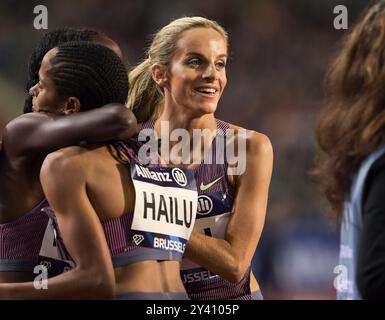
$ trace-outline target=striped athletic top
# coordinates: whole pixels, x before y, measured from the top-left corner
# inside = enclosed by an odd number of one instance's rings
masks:
[[[136,262],[148,260],[171,260],[182,261],[182,254],[178,252],[169,250],[151,248],[137,245],[132,241],[132,237],[130,233],[133,219],[133,213],[128,213],[119,217],[102,221],[102,224],[114,267],[119,267],[131,264]],[[63,241],[53,210],[47,206],[44,210],[51,220],[55,235],[55,254],[52,256],[43,255],[40,260],[44,264],[48,264],[52,266],[58,266],[52,268],[52,272],[49,276],[59,274],[63,269],[72,267],[71,263],[72,259],[66,250]],[[136,140],[130,139],[131,140],[112,143],[113,148],[117,151],[119,160],[128,165],[128,160],[138,162],[138,149],[140,146]],[[149,153],[146,157],[154,160],[147,167],[159,167],[159,155]],[[51,238],[48,234],[48,242],[52,242]]]
[[[54,210],[49,206],[47,206],[41,210],[46,214],[49,219],[45,229],[45,231],[42,243],[39,254],[39,264],[44,265],[47,269],[49,278],[58,275],[75,267],[75,264],[66,249],[60,232]]]
[[[26,271],[32,274],[34,266],[38,264],[38,256],[48,219],[47,215],[41,210],[49,204],[44,200],[29,212],[17,219],[8,223],[0,224],[0,271]]]
[[[141,261],[152,260],[174,260],[181,261],[181,256],[172,251],[168,251],[157,249],[141,247],[131,242],[129,234],[132,223],[132,213],[126,214],[116,218],[103,221],[102,224],[110,251],[114,267],[120,267]]]
[[[117,218],[105,220],[102,223],[109,248],[111,254],[114,267],[119,267],[141,261],[150,260],[174,260],[181,261],[182,255],[176,252],[139,246],[132,242],[132,239],[130,235],[133,217],[133,213],[128,213]],[[114,147],[119,153],[121,158],[136,162],[140,162],[138,158],[138,150],[140,146],[140,142],[129,139],[130,143],[122,141],[114,143]],[[153,160],[147,167],[153,167],[160,166],[160,163],[158,154],[151,153],[146,155]]]
[[[218,238],[224,238],[235,195],[235,189],[229,182],[227,178],[227,167],[225,143],[222,145],[216,142],[222,140],[226,137],[226,130],[229,129],[229,124],[223,121],[217,119],[217,138],[213,141],[210,152],[205,157],[211,157],[213,164],[202,163],[192,168],[197,185],[198,193],[198,207],[196,220],[194,230],[204,234]],[[181,269],[181,277],[190,299],[195,300],[229,300],[233,299],[242,300],[251,300],[250,279],[250,267],[239,283],[232,283],[204,268],[186,259],[183,259]],[[149,121],[143,125],[143,129],[153,129],[156,121]],[[216,161],[216,159],[222,159],[222,161]]]

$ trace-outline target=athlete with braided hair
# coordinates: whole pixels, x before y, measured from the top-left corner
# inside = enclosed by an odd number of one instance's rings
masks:
[[[89,99],[87,109],[96,108],[90,111],[77,113],[76,105],[71,101],[66,106],[56,104],[48,98],[36,108],[35,112],[25,114],[11,121],[5,128],[3,134],[2,148],[0,157],[0,282],[9,282],[30,281],[33,277],[33,267],[37,264],[40,247],[48,221],[47,215],[40,211],[46,204],[44,195],[39,179],[39,174],[42,162],[48,153],[66,146],[78,144],[83,141],[90,142],[105,141],[130,137],[133,133],[136,125],[136,120],[132,112],[120,104],[111,102],[125,102],[125,98],[118,101],[111,100],[111,94],[100,89],[95,96]],[[36,79],[43,54],[56,45],[75,38],[95,39],[100,43],[108,46],[119,54],[120,50],[112,40],[91,30],[64,29],[48,33],[44,36],[33,53],[30,64],[30,78],[34,85],[30,92],[31,98],[28,103],[32,103],[32,99],[39,101],[47,90],[44,80],[37,83]],[[45,108],[47,103],[54,103],[57,109],[55,114]],[[114,92],[116,84],[111,82],[104,85],[104,89]],[[91,80],[94,84],[94,79],[86,78],[85,86]]]
[[[46,53],[53,48],[62,43],[73,41],[88,41],[106,46],[115,52],[120,57],[122,57],[122,53],[118,45],[111,39],[103,33],[97,30],[84,28],[62,28],[46,33],[41,39],[32,53],[29,62],[29,70],[25,88],[28,95],[25,101],[24,109],[24,113],[32,112],[32,97],[29,93],[30,88],[37,84],[39,82],[38,75],[42,60]]]
[[[38,112],[55,113],[61,114],[67,112],[74,113],[78,111],[86,111],[114,102],[123,103],[126,101],[128,89],[127,85],[126,72],[123,63],[116,54],[112,56],[111,50],[106,47],[101,47],[91,43],[85,43],[69,42],[58,46],[58,49],[54,48],[47,53],[39,72],[39,82],[29,90],[33,98],[33,110]],[[42,99],[48,99],[45,88],[46,82],[45,75],[53,82],[48,84],[54,84],[54,89],[50,91],[51,95],[55,94],[57,100],[53,101],[46,101],[42,102]],[[91,49],[97,51],[104,51],[105,55],[97,54],[90,54]],[[69,97],[64,104],[54,103],[65,97]],[[75,55],[73,51],[78,50]]]
[[[0,284],[0,298],[106,298],[114,296],[119,299],[188,299],[179,274],[179,262],[194,224],[197,201],[196,185],[192,172],[178,169],[178,177],[184,176],[183,187],[172,178],[175,171],[157,165],[145,167],[137,153],[139,144],[133,140],[116,142],[106,146],[70,147],[52,153],[44,161],[41,172],[41,180],[44,191],[53,210],[46,208],[54,227],[54,237],[44,236],[42,252],[52,252],[64,244],[66,249],[61,261],[43,258],[47,266],[51,263],[67,263],[70,270],[48,280],[48,290],[35,290],[32,283]],[[34,87],[34,109],[48,111],[55,114],[68,109],[77,110],[88,107],[95,95],[103,97],[100,103],[112,92],[118,100],[126,98],[128,75],[119,69],[117,73],[114,67],[117,61],[110,59],[110,50],[104,48],[105,55],[100,56],[103,47],[94,44],[68,43],[59,46],[46,54],[40,69],[40,78],[45,88]],[[159,249],[155,242],[170,243],[169,249]],[[86,89],[78,88],[78,83],[87,83]],[[110,90],[110,83],[117,87],[114,91]],[[173,211],[169,212],[169,200]],[[96,84],[91,79],[100,79]]]

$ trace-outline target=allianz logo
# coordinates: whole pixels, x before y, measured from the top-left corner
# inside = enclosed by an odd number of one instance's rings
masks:
[[[172,182],[174,181],[181,186],[186,186],[187,184],[187,178],[185,174],[181,169],[177,168],[173,168],[170,176],[170,172],[163,172],[150,170],[149,168],[140,166],[136,164],[135,166],[138,177],[142,177],[148,179],[165,182]]]
[[[198,215],[202,215],[203,216],[208,214],[211,213],[212,210],[214,205],[213,206],[213,202],[210,197],[209,197],[205,195],[199,195],[198,199],[197,210]]]

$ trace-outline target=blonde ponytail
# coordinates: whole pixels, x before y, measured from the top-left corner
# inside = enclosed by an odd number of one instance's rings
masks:
[[[153,79],[150,69],[151,65],[151,60],[147,58],[129,73],[129,91],[127,103],[127,107],[132,110],[136,117],[138,122],[144,122],[156,117],[160,111],[160,107],[163,103],[163,92],[157,85]]]

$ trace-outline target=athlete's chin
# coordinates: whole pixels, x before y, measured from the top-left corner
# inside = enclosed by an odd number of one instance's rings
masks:
[[[207,114],[214,113],[216,111],[217,107],[217,103],[205,103],[200,105],[199,110],[200,110],[202,114]]]
[[[32,110],[33,112],[38,113],[46,113],[47,111],[41,108],[37,107],[34,107],[33,105]]]
[[[34,96],[32,99],[32,110],[33,112],[37,112],[38,108],[35,101],[36,98]]]
[[[186,113],[191,114],[195,117],[199,117],[214,113],[216,111],[217,107],[217,103],[206,103],[208,102],[203,103],[194,102],[190,104],[185,106],[185,109]]]

